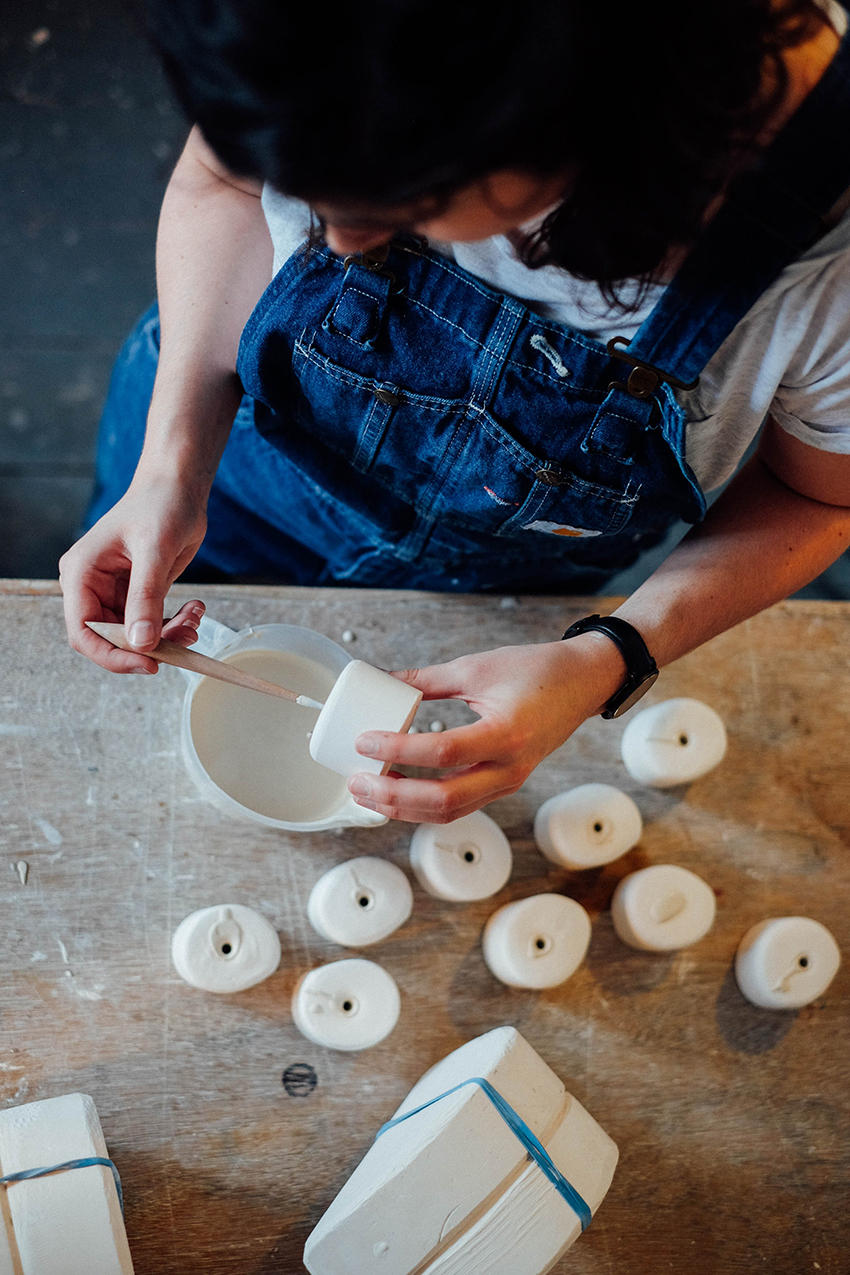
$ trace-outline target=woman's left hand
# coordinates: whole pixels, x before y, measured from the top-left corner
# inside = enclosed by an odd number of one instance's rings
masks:
[[[392,675],[423,691],[425,699],[463,699],[480,717],[476,722],[439,733],[398,734],[389,732],[367,732],[356,740],[359,753],[398,765],[444,769],[446,773],[435,779],[409,778],[393,773],[352,775],[348,786],[360,805],[396,819],[414,822],[449,823],[502,796],[515,792],[544,757],[561,745],[586,718],[597,713],[625,679],[625,665],[615,645],[603,635],[592,632],[561,642],[509,647],[462,657],[446,664],[397,672]]]

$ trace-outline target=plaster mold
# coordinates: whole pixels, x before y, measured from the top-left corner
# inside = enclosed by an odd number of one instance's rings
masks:
[[[343,946],[352,947],[368,946],[387,937],[409,919],[413,905],[413,893],[406,875],[393,863],[376,857],[364,856],[341,863],[323,875],[315,884],[308,899],[307,912],[310,923],[319,935]]]
[[[400,1116],[443,1094],[448,1095],[380,1135],[308,1238],[303,1261],[311,1275],[500,1275],[544,1275],[582,1232],[579,1217],[560,1195],[479,1085],[467,1084],[450,1094],[446,1092],[475,1076],[488,1081],[538,1138],[558,1168],[594,1213],[610,1185],[618,1156],[617,1147],[515,1028],[503,1026],[460,1047],[425,1074],[395,1113]]]
[[[504,905],[490,917],[484,929],[482,943],[484,959],[494,976],[509,986],[534,989],[542,989],[560,985],[574,973],[585,957],[591,937],[591,922],[588,913],[577,901],[559,894],[548,893],[529,897]]]
[[[108,1166],[93,1165],[17,1182],[0,1189],[0,1275],[133,1275],[133,1267],[114,1179]],[[0,1111],[0,1176],[85,1158],[109,1157],[93,1099],[83,1094],[70,1094]]]
[[[796,1009],[811,1003],[827,990],[839,968],[841,959],[840,949],[831,932],[818,921],[799,915],[764,920],[749,930],[739,944],[735,960],[735,976],[742,994],[754,1005],[768,1009]]]
[[[590,783],[553,796],[540,807],[535,818],[534,833],[539,850],[550,861],[570,869],[584,869],[602,866],[619,858],[637,843],[642,833],[642,818],[637,805],[627,794],[608,784]]]
[[[278,933],[268,920],[252,909],[240,904],[216,905],[199,910],[186,917],[177,928],[172,939],[172,960],[177,973],[194,988],[216,993],[232,993],[245,990],[268,978],[278,967],[282,953]]]
[[[727,734],[722,719],[711,707],[695,699],[679,697],[656,704],[642,711],[629,721],[621,739],[621,756],[628,772],[637,782],[654,787],[667,787],[690,782],[707,773],[719,764],[725,755],[727,746]]]
[[[299,980],[293,992],[291,1008],[294,1022],[299,1031],[314,1043],[330,1048],[346,1051],[355,1051],[372,1047],[387,1037],[395,1027],[400,1014],[400,996],[397,985],[389,973],[376,963],[363,959],[353,958],[325,964],[310,971]]]
[[[313,728],[309,743],[310,756],[317,762],[331,771],[347,777],[357,773],[386,773],[391,764],[380,759],[365,757],[356,751],[355,742],[359,735],[370,730],[407,733],[422,698],[422,692],[363,661],[352,660],[342,670],[327,697]]]
[[[707,934],[713,923],[716,910],[716,898],[710,886],[693,872],[677,865],[652,865],[630,874],[619,883],[612,898],[611,909],[614,928],[622,941],[637,949],[655,951],[677,950],[694,944]]]
[[[507,837],[491,817],[479,810],[445,825],[423,823],[414,830],[410,848],[410,864],[422,888],[436,898],[456,902],[468,902],[490,897],[498,892],[508,881],[512,868],[512,853]]]

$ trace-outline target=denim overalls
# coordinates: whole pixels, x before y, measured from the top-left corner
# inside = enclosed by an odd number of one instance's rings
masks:
[[[783,268],[823,232],[822,217],[850,182],[850,50],[847,37],[823,79],[755,167],[742,179],[632,341],[602,344],[564,325],[545,321],[413,238],[394,241],[386,254],[340,259],[322,247],[294,254],[275,277],[244,328],[237,367],[246,392],[210,498],[210,531],[198,557],[221,572],[290,582],[469,591],[591,592],[661,538],[674,520],[697,522],[706,503],[685,458],[685,415],[674,392],[693,383],[726,336]],[[157,354],[158,320],[152,311],[130,339],[116,370],[101,434],[99,480],[91,522],[126,489],[138,455]]]

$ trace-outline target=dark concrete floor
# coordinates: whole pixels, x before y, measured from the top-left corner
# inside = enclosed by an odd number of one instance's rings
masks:
[[[154,295],[153,253],[158,209],[166,182],[187,130],[157,63],[120,0],[7,0],[0,42],[0,500],[0,576],[56,577],[56,560],[72,540],[91,488],[93,442],[113,358],[131,324]]]
[[[94,439],[112,361],[128,329],[154,296],[154,244],[159,203],[187,130],[157,63],[123,0],[6,0],[0,49],[0,576],[55,578],[57,559],[72,541],[91,489]],[[805,591],[809,597],[850,597],[850,564],[845,558]],[[615,588],[627,593],[659,558],[658,552],[644,565],[617,578]]]

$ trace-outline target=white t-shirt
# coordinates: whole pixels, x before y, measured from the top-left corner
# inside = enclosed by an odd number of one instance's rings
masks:
[[[768,414],[800,441],[825,452],[850,454],[850,210],[834,227],[781,274],[739,323],[704,369],[696,390],[677,394],[687,416],[686,458],[703,490],[709,492],[723,484],[734,472]],[[531,271],[518,260],[509,239],[501,235],[477,242],[429,245],[495,289],[518,300],[540,316],[563,323],[603,342],[616,335],[631,339],[664,288],[651,288],[638,312],[625,314],[607,305],[596,284],[582,282],[554,265]],[[310,208],[265,186],[262,201],[275,252],[274,273],[305,239],[310,225]]]

